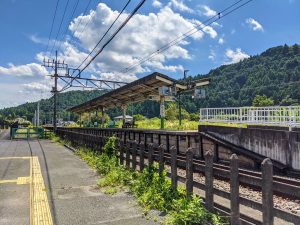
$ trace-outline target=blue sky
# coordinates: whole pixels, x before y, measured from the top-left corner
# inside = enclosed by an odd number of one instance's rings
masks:
[[[236,1],[190,0],[147,0],[145,4],[117,37],[86,71],[85,76],[126,81],[131,81],[157,70],[174,78],[182,77],[183,69],[189,69],[191,75],[200,74],[206,74],[210,70],[224,64],[233,63],[253,55],[259,54],[268,48],[279,45],[299,43],[300,33],[300,0],[254,0],[245,6],[205,28],[205,32],[199,32],[151,60],[135,68],[128,73],[124,73],[124,68],[131,66],[139,60],[209,18]],[[31,0],[2,0],[0,4],[0,25],[1,29],[0,42],[0,72],[2,93],[0,97],[0,108],[16,105],[26,102],[48,97],[53,81],[46,75],[50,72],[39,66],[44,58],[50,55],[47,46],[56,0],[49,1]],[[107,0],[103,1],[91,0],[87,13],[83,15],[84,10],[87,6],[89,0],[80,0],[73,18],[71,18],[72,10],[78,0],[69,0],[68,6],[56,47],[61,46],[59,56],[71,66],[77,67],[108,27],[125,4],[125,1]],[[50,44],[50,50],[53,45],[67,0],[60,0]],[[138,4],[139,0],[132,0],[126,11],[120,18],[115,28],[124,20],[129,12]],[[65,30],[67,30],[66,37],[62,39]]]

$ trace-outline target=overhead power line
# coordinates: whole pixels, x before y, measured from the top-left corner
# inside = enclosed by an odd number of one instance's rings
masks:
[[[82,22],[83,15],[87,15],[86,14],[89,8],[92,1],[93,0],[89,0],[83,13],[78,22],[77,24],[76,22],[76,27],[74,28],[70,37],[70,38],[69,42],[72,43],[72,39],[74,38],[75,33],[80,26]],[[82,28],[81,31],[81,32],[85,29],[86,25],[91,21],[89,20],[88,20],[85,25],[83,30]],[[68,49],[68,51],[63,55],[68,55],[70,51],[70,49]]]
[[[64,40],[68,30],[69,25],[71,22],[73,18],[75,13],[78,6],[79,0],[77,0],[75,4],[71,15],[69,21],[66,25],[66,28],[65,29],[62,37],[58,47],[57,50],[58,48],[58,52],[59,52],[62,46],[62,44]]]
[[[118,15],[110,26],[104,34],[97,43],[91,51],[86,57],[83,61],[77,68],[78,70],[90,56],[96,49],[108,33],[117,21],[119,18],[123,13],[131,1],[132,0],[128,0],[126,4]]]
[[[80,75],[95,59],[105,48],[115,37],[125,26],[131,19],[142,6],[145,2],[147,0],[141,0],[139,4],[136,7],[126,19],[119,27],[111,36],[97,52],[89,61],[80,71],[77,76],[73,77],[70,82],[65,85],[62,89],[63,92],[72,82],[76,77],[80,76]]]
[[[245,0],[239,0],[216,14],[216,15],[203,22],[203,23],[196,26],[180,36],[174,39],[157,50],[151,53],[147,56],[141,59],[136,63],[128,67],[121,70],[121,72],[127,73],[132,70],[136,67],[150,60],[154,57],[159,54],[161,54],[166,51],[173,46],[178,44],[183,40],[200,31],[205,32],[204,29],[213,23],[230,14],[249,3],[253,1],[254,0],[249,0],[245,2],[243,1]]]
[[[69,3],[70,0],[68,0],[65,6],[63,14],[59,27],[58,31],[55,38],[54,43],[51,49],[50,54],[50,58],[52,55],[52,53],[56,45],[57,40],[61,29],[62,24],[64,20],[65,16]]]
[[[60,0],[57,0],[57,1],[53,17],[50,31],[47,44],[46,49],[46,53],[48,50],[48,49],[51,38],[52,33],[55,20],[56,16],[59,3]]]
[[[141,0],[141,1],[137,6],[126,19],[121,25],[112,35],[101,48],[101,49],[97,51],[97,52],[89,61],[83,68],[81,71],[82,73],[95,59],[105,48],[115,37],[125,26],[131,19],[140,8],[145,2],[147,0]]]

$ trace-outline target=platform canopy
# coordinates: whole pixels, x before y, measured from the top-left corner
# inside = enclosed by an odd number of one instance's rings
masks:
[[[125,106],[129,104],[143,101],[148,100],[159,100],[160,97],[159,92],[159,87],[171,87],[177,91],[183,91],[187,89],[187,86],[174,79],[160,73],[156,72],[150,75],[149,75],[130,83],[119,88],[104,94],[96,98],[84,103],[71,108],[68,110],[76,113],[80,113],[89,112],[97,110],[104,108],[105,109]]]

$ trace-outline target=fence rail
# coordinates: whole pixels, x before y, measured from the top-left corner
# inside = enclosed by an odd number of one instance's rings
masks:
[[[275,106],[273,107],[243,107],[221,108],[206,108],[200,109],[200,122],[215,122],[238,123],[252,124],[273,125],[293,127],[300,127],[300,106],[290,106],[286,107],[282,106]]]
[[[204,200],[207,208],[213,210],[220,210],[234,221],[238,218],[245,224],[273,224],[273,220],[275,216],[296,224],[300,224],[300,217],[294,214],[273,207],[273,195],[273,191],[287,190],[292,193],[300,193],[298,184],[285,184],[281,181],[278,181],[275,176],[273,181],[273,166],[270,160],[265,160],[262,164],[262,173],[254,174],[250,175],[238,168],[237,161],[237,156],[234,155],[231,159],[231,165],[227,170],[222,167],[218,167],[213,161],[213,155],[209,152],[205,154],[205,161],[195,158],[195,149],[189,147],[185,154],[178,152],[176,146],[171,146],[168,152],[164,144],[158,145],[151,143],[147,143],[139,142],[135,139],[128,141],[118,138],[120,162],[124,165],[134,170],[138,167],[141,171],[147,164],[151,164],[155,161],[159,163],[159,170],[160,172],[165,164],[169,165],[171,169],[170,175],[173,187],[176,188],[178,181],[185,182],[189,194],[192,194],[194,188],[205,190],[205,196]],[[70,141],[74,144],[80,146],[86,146],[96,151],[101,151],[109,137],[105,136],[98,136],[94,134],[85,134],[65,129],[58,128],[57,133],[60,137]],[[261,203],[239,196],[239,183],[245,184],[254,187],[263,192],[263,200]],[[262,211],[263,218],[255,218],[239,212],[239,208],[240,204]],[[227,180],[231,185],[231,191],[229,192],[213,187],[214,177],[216,177]],[[230,200],[232,205],[227,208],[214,201],[214,194]],[[193,173],[202,173],[205,177],[205,185],[194,180]],[[186,176],[182,176],[178,171],[179,168],[186,170]],[[294,197],[299,199],[299,195]]]

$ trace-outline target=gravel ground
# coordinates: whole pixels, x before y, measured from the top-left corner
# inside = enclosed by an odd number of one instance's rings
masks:
[[[283,210],[291,212],[300,216],[300,200],[293,200],[288,198],[284,198],[279,196],[274,195],[274,207]],[[245,187],[240,185],[240,196],[260,203],[262,202],[262,193],[258,191],[256,191],[248,187]],[[228,182],[217,179],[214,179],[214,188],[228,192],[230,192],[230,185]],[[205,184],[205,178],[202,174],[198,173],[194,173],[194,181],[204,184]],[[184,177],[185,177],[186,174],[185,170],[178,168],[178,175]],[[168,165],[165,169],[169,172],[171,172],[170,168]]]
[[[290,212],[299,216],[300,216],[300,200],[295,200],[274,195],[273,199],[274,203],[274,207],[283,210]],[[255,201],[261,203],[262,201],[262,193],[258,191],[252,189],[241,185],[239,186],[240,190],[240,196],[250,200]],[[214,178],[214,188],[218,189],[223,191],[230,192],[230,185],[228,182]],[[194,181],[204,184],[205,184],[205,176],[200,173],[194,173]],[[178,168],[178,175],[184,177],[186,176],[186,171],[183,169]],[[171,169],[169,165],[165,166],[167,172],[171,172]],[[146,157],[145,160],[145,165],[149,163]],[[137,161],[139,161],[139,156],[137,156]],[[136,164],[139,165],[139,163]],[[298,179],[293,179],[296,180]]]

